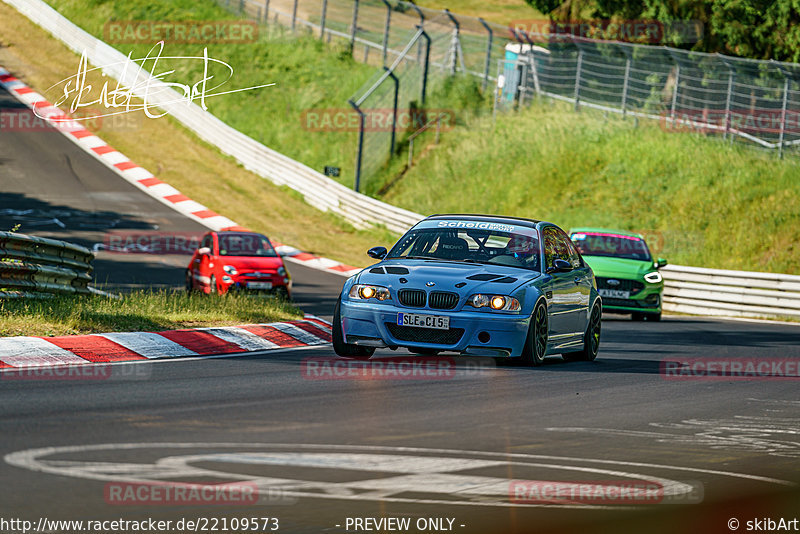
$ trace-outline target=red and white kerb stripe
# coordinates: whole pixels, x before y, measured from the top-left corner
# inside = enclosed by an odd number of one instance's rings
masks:
[[[126,332],[54,337],[34,337],[24,336],[0,338],[0,368],[18,368],[64,366],[98,363],[242,353],[248,352],[321,345],[331,342],[330,324],[314,316],[308,315],[302,320],[276,323],[153,332]]]

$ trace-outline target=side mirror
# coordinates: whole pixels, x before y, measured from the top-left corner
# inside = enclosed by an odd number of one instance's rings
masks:
[[[666,259],[662,258],[658,258],[654,265],[654,268],[659,269],[667,265],[668,265],[668,263]]]
[[[198,254],[202,256],[211,254],[211,249],[208,247],[202,247],[198,249]]]
[[[568,261],[559,258],[554,260],[553,267],[547,269],[547,273],[560,272],[568,272],[574,269]]]
[[[381,260],[381,259],[385,258],[388,253],[387,248],[382,246],[378,246],[372,248],[367,251],[367,255],[375,259]]]

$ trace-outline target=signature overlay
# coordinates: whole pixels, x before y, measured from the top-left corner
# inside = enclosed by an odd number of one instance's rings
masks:
[[[125,61],[90,69],[85,49],[81,56],[76,74],[64,79],[50,87],[48,91],[63,85],[60,97],[55,103],[56,108],[68,103],[70,113],[92,106],[103,108],[109,112],[77,118],[55,119],[81,121],[138,111],[143,111],[148,118],[161,118],[169,113],[154,108],[183,103],[187,105],[197,101],[203,110],[208,110],[206,100],[213,97],[277,85],[273,83],[215,92],[232,78],[234,70],[231,65],[221,60],[209,57],[207,48],[203,49],[202,56],[163,56],[164,41],[159,41],[150,50],[144,58],[132,59],[130,52]],[[203,76],[192,84],[168,81],[167,77],[176,73],[175,69],[159,71],[160,60],[203,61]],[[87,83],[86,78],[89,72],[108,69],[121,64],[123,69],[119,79],[128,79],[128,70],[132,65],[137,69],[134,77],[135,83],[129,87],[118,81],[112,89],[107,80],[99,90],[99,96],[92,84]],[[160,101],[154,105],[150,100],[170,90],[176,90],[181,96]],[[209,75],[209,66],[221,67],[224,74],[227,70],[227,76]],[[42,119],[48,118],[38,114],[36,107],[33,112]]]

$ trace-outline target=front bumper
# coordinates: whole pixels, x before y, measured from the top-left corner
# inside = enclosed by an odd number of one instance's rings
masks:
[[[648,313],[661,313],[662,305],[662,288],[655,288],[650,290],[646,289],[635,296],[635,298],[624,299],[608,297],[602,297],[603,307],[603,311],[607,311],[617,313],[631,313],[635,312]]]
[[[256,278],[237,275],[224,275],[221,280],[221,284],[225,286],[227,291],[241,291],[251,293],[265,293],[270,294],[283,295],[290,299],[291,295],[291,279],[287,277],[275,276],[263,278]],[[257,287],[256,284],[271,283],[271,287]]]
[[[342,327],[346,343],[377,347],[403,347],[411,349],[421,349],[458,352],[466,355],[485,356],[520,356],[526,339],[530,317],[523,314],[484,311],[436,310],[425,308],[408,308],[385,303],[370,303],[341,300]],[[427,315],[449,316],[450,320],[450,330],[441,330],[397,325],[397,316],[399,312]]]

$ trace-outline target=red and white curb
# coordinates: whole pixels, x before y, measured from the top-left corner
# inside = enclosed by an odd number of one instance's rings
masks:
[[[307,314],[303,320],[263,324],[255,324],[231,327],[216,327],[156,332],[126,332],[49,337],[21,336],[0,338],[0,372],[7,370],[120,362],[185,357],[211,356],[323,345],[331,341],[330,325],[321,319]]]
[[[135,163],[84,127],[63,111],[48,101],[40,94],[12,75],[5,69],[0,66],[0,85],[29,107],[39,119],[45,121],[56,130],[60,132],[86,152],[96,158],[118,175],[144,192],[187,217],[214,231],[233,230],[247,230],[230,219],[219,214],[186,196],[145,169]],[[290,260],[313,268],[347,276],[354,274],[362,269],[304,252],[291,246],[275,242],[277,252]]]

